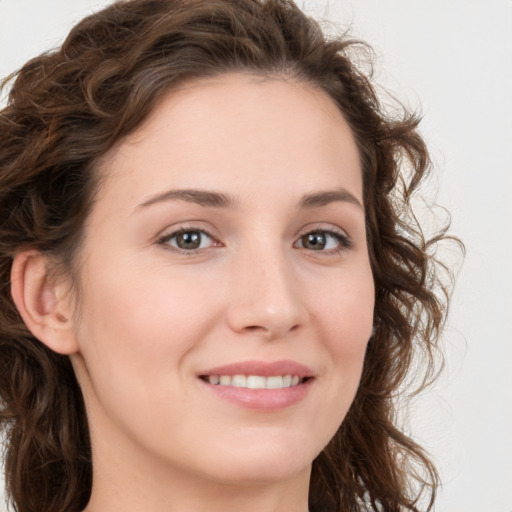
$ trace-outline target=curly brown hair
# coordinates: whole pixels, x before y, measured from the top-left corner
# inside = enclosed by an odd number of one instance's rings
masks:
[[[18,512],[50,512],[81,511],[88,503],[92,482],[91,448],[83,398],[68,357],[52,352],[27,330],[13,302],[10,290],[10,272],[15,255],[26,248],[41,251],[59,263],[61,269],[72,273],[85,221],[91,209],[98,182],[94,172],[101,156],[140,125],[164,94],[181,82],[236,71],[297,79],[324,90],[338,106],[355,135],[362,161],[367,237],[376,293],[374,334],[368,345],[360,386],[352,406],[334,438],[313,463],[309,500],[311,511],[333,512],[366,510],[417,511],[421,497],[426,495],[426,509],[431,510],[439,481],[437,471],[422,449],[397,426],[395,398],[412,369],[423,368],[420,389],[435,375],[438,337],[447,313],[448,293],[439,276],[442,266],[431,250],[446,237],[446,229],[426,240],[411,208],[411,196],[431,169],[427,148],[417,130],[419,118],[403,109],[399,115],[388,113],[377,97],[370,72],[363,72],[357,64],[369,49],[345,35],[330,38],[290,0],[124,0],[90,16],[74,27],[60,49],[32,59],[13,77],[7,105],[0,115],[0,426],[5,433],[6,484],[11,501]]]

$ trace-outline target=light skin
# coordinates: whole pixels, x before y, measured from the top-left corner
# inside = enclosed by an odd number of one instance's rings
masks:
[[[311,86],[277,78],[264,80],[243,74],[230,74],[186,85],[167,94],[144,124],[104,158],[100,171],[105,177],[86,225],[79,261],[80,315],[67,279],[48,276],[43,256],[30,250],[17,256],[13,270],[13,296],[25,321],[37,337],[57,352],[69,354],[86,400],[93,450],[94,471],[93,492],[87,512],[184,512],[211,511],[306,512],[311,463],[340,426],[358,387],[366,346],[372,330],[374,287],[367,251],[360,162],[356,145],[347,123],[329,97]],[[220,397],[201,377],[211,368],[246,361],[276,362],[285,360],[308,366],[310,373],[307,392],[295,403],[274,409],[247,406]]]

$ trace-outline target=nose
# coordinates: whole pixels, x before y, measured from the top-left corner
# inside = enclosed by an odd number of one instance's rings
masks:
[[[249,333],[259,334],[269,340],[284,338],[292,332],[297,331],[307,322],[308,316],[307,308],[303,302],[293,267],[284,257],[278,254],[272,255],[258,255],[236,264],[233,272],[231,281],[233,294],[228,310],[227,318],[230,328],[240,334]]]

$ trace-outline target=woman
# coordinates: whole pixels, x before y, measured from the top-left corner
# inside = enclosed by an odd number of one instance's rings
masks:
[[[382,110],[369,79],[353,64],[359,45],[347,39],[331,41],[292,2],[279,0],[131,0],[119,2],[77,24],[59,51],[33,59],[17,74],[0,121],[1,299],[0,326],[2,421],[7,437],[6,465],[7,489],[17,511],[184,511],[207,510],[282,511],[431,510],[439,477],[425,453],[395,425],[394,400],[417,355],[423,357],[425,384],[433,376],[436,341],[446,313],[446,290],[435,275],[439,263],[428,253],[445,234],[427,241],[411,213],[409,199],[429,170],[429,157],[412,114],[392,119]]]

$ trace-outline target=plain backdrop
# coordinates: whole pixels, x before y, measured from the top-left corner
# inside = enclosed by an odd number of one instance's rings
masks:
[[[299,5],[316,16],[326,18],[372,44],[376,52],[378,80],[408,105],[423,112],[422,131],[430,146],[436,166],[435,186],[428,194],[437,193],[436,201],[451,210],[453,232],[465,242],[467,253],[456,289],[447,329],[443,339],[447,355],[446,370],[438,384],[413,405],[411,428],[417,440],[425,445],[439,465],[444,483],[436,509],[441,512],[512,512],[512,200],[512,0],[298,0]],[[36,54],[58,45],[75,21],[110,2],[97,0],[0,0],[0,76],[6,76]]]

